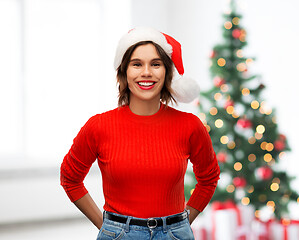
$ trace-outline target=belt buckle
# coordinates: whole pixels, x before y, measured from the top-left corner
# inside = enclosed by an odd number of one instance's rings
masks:
[[[147,224],[148,228],[153,229],[157,227],[158,223],[158,221],[154,218],[150,218],[147,220]],[[153,220],[155,224],[156,225],[151,226],[150,224]]]

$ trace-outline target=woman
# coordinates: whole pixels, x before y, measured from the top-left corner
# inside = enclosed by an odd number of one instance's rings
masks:
[[[70,199],[90,220],[100,231],[97,239],[194,239],[190,225],[199,213],[203,210],[210,200],[215,190],[219,176],[219,167],[214,153],[209,135],[200,120],[192,114],[179,111],[166,105],[171,101],[190,101],[197,93],[197,88],[192,81],[183,77],[173,82],[174,65],[180,76],[184,73],[181,54],[181,46],[176,40],[165,34],[150,28],[139,27],[132,30],[120,40],[116,53],[114,66],[117,71],[117,78],[119,86],[119,107],[113,110],[93,116],[82,128],[75,139],[70,151],[65,157],[61,167],[61,183]],[[83,180],[96,158],[101,171],[105,201],[103,215],[83,185]],[[198,182],[186,206],[185,204],[184,187],[184,176],[186,171],[188,158],[192,162],[195,175]]]

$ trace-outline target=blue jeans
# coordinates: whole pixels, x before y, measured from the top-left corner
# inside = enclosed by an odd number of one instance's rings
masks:
[[[194,240],[193,233],[190,226],[188,218],[176,223],[170,225],[166,225],[166,217],[162,217],[163,225],[152,229],[148,227],[134,225],[130,225],[130,221],[134,217],[128,217],[127,223],[121,223],[117,222],[104,218],[104,221],[97,238],[97,240],[125,240],[129,239],[138,240],[184,240]],[[122,215],[111,213],[115,215],[122,216]],[[138,219],[137,217],[133,219]]]

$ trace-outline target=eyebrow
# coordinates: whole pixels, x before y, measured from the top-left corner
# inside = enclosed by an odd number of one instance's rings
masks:
[[[138,58],[133,58],[135,59],[131,59],[130,62],[135,61],[142,61],[142,60]],[[150,61],[162,61],[162,59],[160,58],[155,58]]]

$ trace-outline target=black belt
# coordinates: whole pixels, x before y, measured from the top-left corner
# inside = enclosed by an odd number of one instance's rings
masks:
[[[163,222],[162,218],[154,218],[142,219],[138,219],[132,218],[130,221],[130,225],[135,225],[147,227],[151,228],[155,228],[159,226],[163,226]],[[182,221],[188,217],[188,214],[185,210],[185,212],[172,216],[167,217],[166,220],[166,224],[169,225]],[[112,214],[108,212],[105,212],[104,214],[104,218],[106,218],[112,221],[113,221],[126,224],[128,217],[120,216]]]

